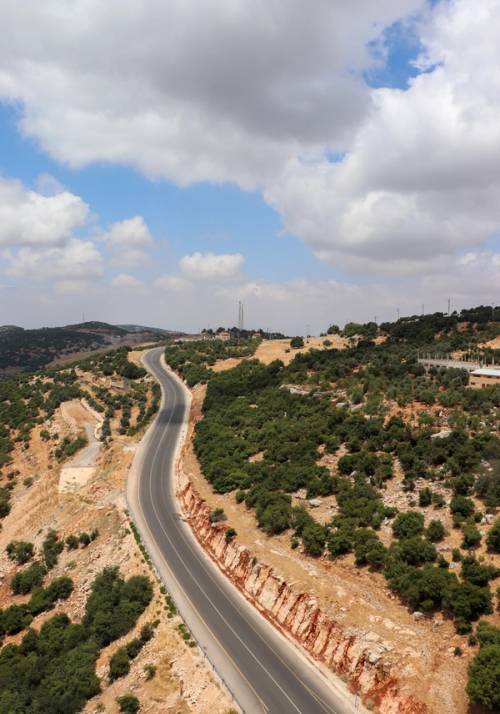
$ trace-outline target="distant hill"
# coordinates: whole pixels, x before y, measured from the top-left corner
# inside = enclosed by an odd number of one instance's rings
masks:
[[[154,328],[133,325],[125,326],[117,326],[102,322],[92,321],[59,327],[28,329],[10,325],[0,326],[0,375],[29,371],[42,368],[54,362],[78,357],[90,352],[123,345],[133,345],[146,342],[154,342],[179,333],[171,333]]]
[[[121,324],[116,326],[116,327],[126,331],[130,333],[141,332],[147,332],[156,333],[162,335],[170,336],[175,335],[180,335],[184,334],[177,331],[173,331],[160,328],[147,326],[131,324]]]

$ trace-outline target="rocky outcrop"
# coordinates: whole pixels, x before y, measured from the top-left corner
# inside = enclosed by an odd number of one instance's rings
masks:
[[[314,659],[321,662],[347,682],[353,691],[357,691],[366,703],[378,708],[381,714],[427,714],[428,708],[411,695],[403,691],[393,666],[384,656],[388,649],[376,634],[342,627],[333,616],[322,611],[314,597],[303,592],[298,592],[271,567],[257,560],[248,549],[234,541],[226,542],[226,526],[222,523],[210,523],[210,507],[197,493],[188,477],[178,468],[177,494],[181,506],[194,534],[205,550],[249,600],[276,626],[303,646]]]

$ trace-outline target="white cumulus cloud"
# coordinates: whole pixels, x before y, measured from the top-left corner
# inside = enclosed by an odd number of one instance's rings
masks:
[[[136,267],[147,264],[150,260],[148,249],[153,243],[153,237],[143,217],[141,216],[136,216],[120,221],[114,222],[107,231],[100,236],[107,244],[110,250],[111,260],[114,265],[130,268]]]
[[[412,80],[407,90],[383,88],[372,91],[372,111],[358,128],[349,152],[337,163],[304,161],[296,157],[292,158],[280,178],[268,187],[267,199],[282,215],[287,228],[310,244],[319,256],[335,265],[349,269],[397,274],[434,270],[437,265],[448,268],[459,253],[482,246],[500,227],[500,77],[496,68],[500,60],[498,29],[500,22],[500,0],[485,0],[479,5],[468,0],[452,0],[438,4],[420,26],[422,51],[417,63],[425,72]]]
[[[111,282],[112,287],[124,289],[129,290],[142,290],[144,287],[144,283],[133,275],[123,273],[114,277]]]
[[[116,222],[111,225],[108,231],[102,237],[114,246],[129,246],[140,247],[149,246],[153,241],[151,233],[142,216],[135,216],[135,217]]]
[[[66,191],[49,196],[26,189],[20,181],[8,179],[0,179],[0,246],[41,246],[61,244],[71,236],[74,231],[85,223],[89,215],[89,207],[81,198]]]
[[[103,270],[102,257],[92,242],[72,238],[64,246],[49,247],[38,249],[26,246],[8,258],[9,264],[6,272],[12,276],[44,281],[48,280],[61,281],[87,281],[101,277]]]
[[[186,277],[195,280],[221,280],[234,278],[238,276],[244,261],[244,257],[240,254],[220,254],[196,252],[191,255],[184,256],[179,263],[182,274]]]
[[[0,97],[22,103],[21,127],[57,159],[77,167],[97,160],[132,164],[149,176],[161,176],[183,184],[202,180],[219,181],[230,180],[253,187],[276,173],[291,154],[321,151],[325,145],[341,151],[349,145],[355,128],[369,109],[369,95],[361,73],[375,63],[367,44],[377,40],[384,28],[422,7],[426,0],[358,0],[353,4],[320,0],[280,0],[270,3],[265,0],[184,0],[137,2],[133,0],[75,0],[69,5],[63,0],[24,0],[23,19],[20,23],[18,0],[4,0],[0,5],[0,22],[4,30],[0,52]]]

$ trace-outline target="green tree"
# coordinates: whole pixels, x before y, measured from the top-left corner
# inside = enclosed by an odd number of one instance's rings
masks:
[[[324,551],[326,539],[326,535],[325,528],[316,522],[306,525],[302,532],[302,539],[307,553],[315,557],[318,557],[322,555]]]
[[[291,338],[290,345],[291,349],[298,349],[303,347],[304,345],[304,341],[302,337],[298,336]]]
[[[478,529],[474,523],[466,523],[463,527],[463,537],[462,548],[466,549],[470,549],[475,548],[480,544],[481,540],[481,535]]]
[[[31,542],[21,541],[12,541],[6,546],[6,551],[9,559],[14,560],[19,564],[25,564],[34,556],[34,547]]]
[[[489,532],[486,541],[489,552],[500,553],[500,518],[495,521],[495,522]]]
[[[109,672],[109,680],[112,682],[121,677],[127,675],[130,670],[130,659],[125,647],[120,647],[112,656],[110,659]]]
[[[421,513],[414,511],[407,511],[397,515],[392,525],[393,532],[396,537],[402,539],[420,535],[424,529],[424,517]]]
[[[430,505],[432,500],[432,492],[430,488],[427,487],[420,490],[419,495],[419,507],[426,507]]]
[[[490,644],[481,647],[479,652],[472,661],[469,666],[469,678],[467,686],[467,692],[472,702],[482,706],[493,712],[500,710],[500,644]]]
[[[14,594],[27,594],[42,583],[47,571],[44,565],[37,561],[28,567],[18,572],[11,581],[11,589]]]
[[[441,541],[444,537],[446,533],[443,523],[439,520],[435,519],[431,520],[425,532],[427,539],[434,543]]]

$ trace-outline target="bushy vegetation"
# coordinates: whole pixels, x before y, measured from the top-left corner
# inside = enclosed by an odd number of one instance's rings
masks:
[[[153,591],[149,579],[144,576],[134,576],[125,582],[120,576],[117,568],[106,568],[94,581],[92,591],[87,601],[83,623],[101,647],[126,634],[133,626],[139,616],[151,600]]]
[[[101,648],[130,631],[151,599],[152,587],[149,580],[141,576],[132,577],[124,582],[116,568],[109,568],[102,572],[94,581],[82,624],[75,624],[63,613],[46,620],[39,631],[29,629],[19,645],[5,645],[0,651],[0,714],[28,714],[34,712],[50,712],[54,714],[74,714],[83,708],[87,700],[99,693],[100,685],[95,672],[95,663]],[[13,606],[0,613],[0,633],[13,634],[29,626],[32,616],[43,610],[38,608],[31,614],[30,603],[26,606]],[[57,578],[44,590],[36,591],[30,600],[51,601],[51,607],[55,601],[69,596],[73,585],[68,578]],[[143,628],[145,637],[151,637],[151,630]],[[132,654],[138,647],[131,647]],[[140,642],[142,647],[143,637],[142,631]]]
[[[10,560],[14,560],[18,564],[25,564],[34,556],[34,547],[32,543],[24,541],[12,541],[7,545],[6,550],[7,554]]]
[[[12,605],[0,611],[0,638],[7,634],[8,635],[16,634],[29,626],[34,617],[42,612],[51,610],[57,601],[67,599],[70,595],[73,589],[73,583],[71,579],[65,576],[54,579],[46,589],[39,586],[46,572],[44,571],[42,577],[38,579],[38,586],[33,588],[32,594],[30,600],[26,603],[19,605]]]
[[[56,531],[50,530],[47,535],[42,544],[42,548],[46,567],[50,570],[57,564],[59,555],[64,549],[64,543],[59,537]]]
[[[0,478],[7,475],[8,483],[0,483],[0,520],[9,514],[12,491],[17,482],[15,473],[7,470],[12,462],[12,455],[17,443],[25,450],[29,447],[33,428],[53,417],[57,408],[66,401],[84,398],[94,410],[103,414],[102,440],[107,444],[115,432],[131,436],[145,429],[158,410],[161,396],[160,387],[147,376],[145,371],[128,360],[128,348],[123,347],[103,354],[98,354],[70,365],[45,370],[32,375],[23,375],[0,380]],[[70,458],[88,443],[84,434],[73,437],[66,436],[61,439],[45,427],[40,432],[41,437],[58,461]],[[98,384],[98,378],[120,378],[119,389]],[[83,370],[92,385],[87,390],[76,370]],[[27,488],[33,484],[33,476],[27,476],[22,482]],[[131,416],[135,407],[136,417]],[[119,423],[115,427],[114,418]]]
[[[109,678],[111,682],[127,674],[130,670],[130,662],[137,657],[143,647],[154,635],[154,625],[148,623],[141,628],[140,638],[134,638],[124,646],[119,648],[111,657],[109,667]]]
[[[256,338],[252,339],[233,339],[225,341],[218,339],[210,339],[195,341],[189,341],[177,343],[167,346],[165,350],[165,358],[168,364],[181,375],[189,386],[193,386],[198,383],[206,383],[214,374],[211,368],[217,360],[231,358],[249,357],[255,352],[260,340]]]
[[[485,621],[481,621],[478,625],[476,635],[480,645],[480,649],[478,653],[469,665],[469,678],[467,686],[467,692],[472,702],[481,706],[489,711],[496,712],[500,710],[500,629]]]
[[[139,700],[136,696],[129,694],[119,696],[116,700],[119,706],[119,710],[121,714],[137,714],[140,709],[140,704]]]
[[[393,475],[396,460],[402,468],[404,492],[415,493],[415,504],[422,508],[443,509],[448,495],[454,527],[462,529],[462,548],[472,552],[482,541],[477,524],[482,518],[471,497],[474,493],[491,505],[497,492],[496,464],[500,462],[500,440],[498,436],[499,387],[477,390],[467,389],[468,375],[460,370],[434,370],[427,374],[417,360],[417,350],[424,346],[445,352],[465,344],[475,344],[499,332],[499,326],[483,319],[483,308],[469,313],[478,320],[470,330],[456,331],[463,316],[429,316],[406,319],[385,326],[386,342],[377,345],[370,340],[378,333],[377,325],[351,326],[347,336],[360,335],[364,337],[347,350],[315,350],[297,355],[286,369],[280,361],[267,366],[250,359],[230,370],[210,375],[203,410],[204,418],[197,424],[194,445],[204,473],[217,493],[235,492],[236,499],[255,511],[257,525],[270,535],[293,530],[292,546],[302,543],[303,551],[316,558],[327,552],[332,559],[352,552],[357,565],[381,570],[390,588],[412,609],[429,613],[440,609],[454,618],[459,632],[469,631],[473,621],[493,610],[489,582],[498,575],[466,561],[459,575],[448,571],[449,563],[433,546],[447,536],[441,519],[433,518],[426,529],[422,512],[411,509],[400,512],[384,505],[384,492]],[[325,526],[319,524],[305,508],[293,508],[291,495],[304,488],[307,498],[336,496],[337,513]],[[410,402],[420,403],[422,413],[415,423],[387,413],[389,403],[403,409]],[[440,426],[439,418],[425,412],[425,405],[449,410],[449,432],[432,438]],[[500,549],[500,525],[494,525],[486,539],[489,550]],[[393,540],[389,547],[384,546],[377,532],[392,521]],[[335,454],[343,447],[334,472],[322,464],[321,454]],[[307,395],[293,393],[289,385],[302,385]]]

